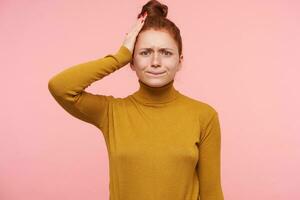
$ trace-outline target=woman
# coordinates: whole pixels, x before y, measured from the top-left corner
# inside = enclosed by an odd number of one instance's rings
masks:
[[[142,9],[135,24],[127,35],[118,51],[114,54],[109,54],[102,58],[70,67],[50,79],[48,87],[55,100],[68,112],[75,117],[96,126],[103,133],[109,154],[110,178],[110,200],[224,200],[221,186],[220,165],[220,156],[221,138],[218,114],[214,108],[206,103],[187,97],[173,87],[174,78],[181,66],[183,58],[180,32],[176,25],[167,18],[167,6],[154,0],[150,0]],[[139,86],[138,91],[124,98],[89,93],[85,90],[89,85],[128,64],[137,74]]]

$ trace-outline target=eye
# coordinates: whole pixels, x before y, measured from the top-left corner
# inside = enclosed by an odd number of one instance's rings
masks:
[[[140,55],[148,55],[146,54],[150,51],[144,51],[140,52]]]
[[[172,53],[168,51],[162,51],[166,54],[164,55],[170,55],[171,57]]]
[[[164,55],[169,56],[173,55],[173,53],[169,51],[163,50],[161,51]],[[140,52],[140,55],[144,55],[147,56],[150,51],[144,51]]]

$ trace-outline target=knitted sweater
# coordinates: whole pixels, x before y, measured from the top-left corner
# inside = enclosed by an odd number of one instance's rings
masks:
[[[66,69],[52,77],[49,81],[48,86],[49,91],[60,106],[73,116],[98,128],[105,140],[109,159],[109,200],[224,200],[221,184],[220,162],[221,158],[221,134],[218,114],[214,108],[207,103],[188,97],[173,87],[174,80],[161,87],[152,87],[138,80],[139,86],[138,90],[124,98],[118,98],[111,95],[92,94],[84,90],[92,83],[127,65],[133,57],[131,51],[122,45],[116,53],[107,55],[102,58],[79,64]]]

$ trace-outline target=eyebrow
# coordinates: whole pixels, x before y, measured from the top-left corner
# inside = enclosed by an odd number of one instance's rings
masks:
[[[169,48],[161,48],[158,50],[169,50],[173,51],[173,49]],[[139,50],[145,50],[143,49],[148,50],[152,50],[152,48],[142,48]]]

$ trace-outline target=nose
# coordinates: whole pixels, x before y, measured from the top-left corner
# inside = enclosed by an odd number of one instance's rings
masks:
[[[159,67],[160,66],[160,62],[159,53],[154,53],[154,54],[151,65],[153,67]]]

